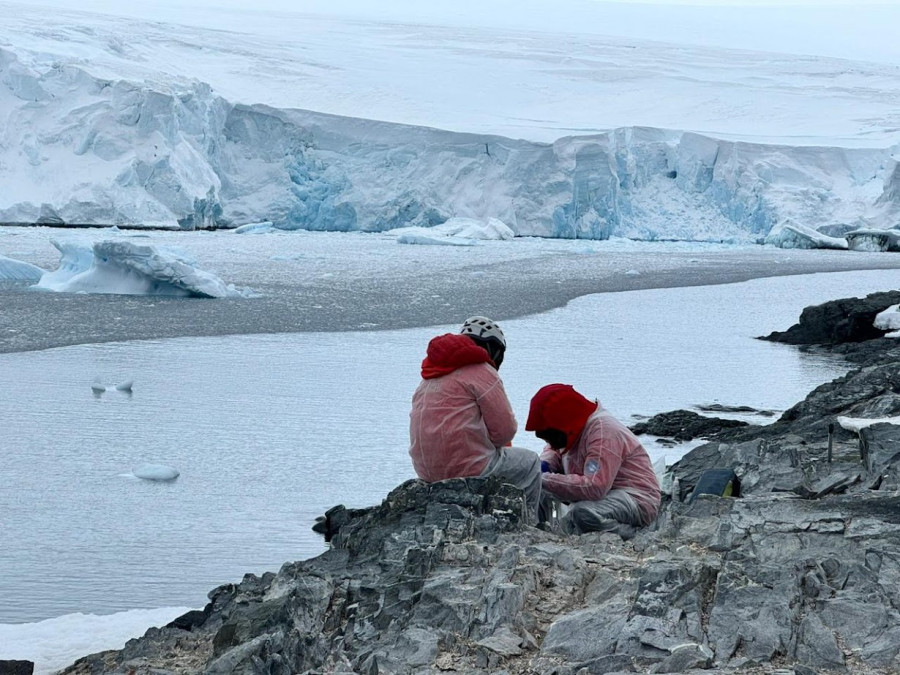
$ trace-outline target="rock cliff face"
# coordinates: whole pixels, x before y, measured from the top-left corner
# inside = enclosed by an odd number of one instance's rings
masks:
[[[856,433],[837,429],[829,440],[827,426],[839,413],[878,418],[900,410],[900,347],[881,339],[882,347],[878,361],[818,389],[771,426],[733,430],[728,442],[711,442],[689,453],[672,471],[679,483],[655,527],[624,543],[615,535],[565,536],[524,525],[522,493],[493,479],[462,479],[433,484],[411,481],[396,488],[380,506],[359,510],[332,509],[332,549],[312,560],[285,564],[280,571],[212,590],[208,606],[127,644],[123,650],[85,657],[65,673],[261,673],[534,673],[562,675],[631,672],[815,673],[819,672],[900,673],[900,425],[876,424]],[[742,479],[742,498],[689,497],[700,474],[710,468],[733,468]]]

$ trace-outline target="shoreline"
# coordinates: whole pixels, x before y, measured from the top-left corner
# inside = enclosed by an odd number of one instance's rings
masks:
[[[87,294],[63,294],[35,291],[14,282],[0,283],[0,354],[35,351],[75,345],[153,339],[309,332],[377,331],[457,323],[461,317],[480,312],[502,321],[547,312],[585,295],[651,289],[730,284],[768,277],[890,269],[900,269],[900,255],[770,249],[670,250],[661,245],[654,251],[599,251],[588,253],[539,252],[537,256],[477,265],[453,264],[432,274],[424,273],[414,257],[400,265],[414,268],[408,275],[371,267],[371,276],[360,278],[360,270],[352,267],[288,283],[264,269],[230,269],[226,281],[252,287],[261,297],[246,299],[209,299]],[[398,257],[409,256],[411,246],[396,246]]]

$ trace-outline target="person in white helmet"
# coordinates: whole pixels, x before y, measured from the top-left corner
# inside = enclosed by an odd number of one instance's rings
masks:
[[[465,321],[459,334],[445,334],[430,340],[421,371],[423,380],[414,393],[410,418],[410,456],[418,477],[429,482],[459,477],[496,476],[524,490],[530,517],[536,522],[540,500],[541,484],[540,459],[535,452],[510,446],[517,429],[517,423],[498,372],[505,353],[506,339],[497,323],[483,316],[473,316]]]

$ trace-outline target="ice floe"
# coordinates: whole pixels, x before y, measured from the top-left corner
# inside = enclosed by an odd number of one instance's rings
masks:
[[[153,481],[171,481],[177,479],[181,473],[178,470],[170,466],[159,464],[148,463],[139,465],[133,469],[132,473],[136,478]]]
[[[428,245],[475,246],[479,240],[486,241],[512,240],[515,236],[515,232],[502,221],[496,218],[481,219],[458,217],[453,217],[441,224],[430,227],[415,227],[397,228],[390,233],[396,237],[398,243]]]
[[[235,297],[249,297],[253,293],[248,289],[239,289],[225,282],[215,275],[198,268],[171,252],[148,245],[137,244],[131,241],[103,240],[90,245],[85,243],[53,240],[53,244],[62,253],[59,269],[45,274],[37,284],[38,288],[59,292],[196,297],[216,298]]]

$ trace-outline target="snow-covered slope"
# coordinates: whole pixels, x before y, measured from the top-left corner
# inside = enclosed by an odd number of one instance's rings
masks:
[[[895,68],[838,61],[590,40],[570,36],[547,52],[558,36],[502,33],[499,43],[476,31],[458,32],[435,42],[435,26],[396,53],[387,48],[373,83],[355,90],[342,77],[367,77],[367,60],[352,68],[338,53],[358,48],[352,40],[398,27],[341,22],[347,42],[323,47],[343,34],[332,31],[318,43],[259,42],[259,35],[76,13],[59,15],[8,3],[15,9],[0,31],[0,159],[0,222],[226,227],[269,221],[282,228],[370,231],[439,224],[452,217],[501,220],[519,235],[566,237],[758,241],[784,221],[834,237],[856,228],[889,228],[900,223],[900,132],[891,124],[900,103],[900,72]],[[517,101],[492,101],[486,92],[515,90],[486,67],[520,58],[538,68],[522,75],[553,108],[549,124],[525,120],[523,128],[535,137],[580,123],[580,114],[598,120],[670,119],[683,129],[726,123],[724,139],[692,132],[630,126],[587,136],[567,136],[550,143],[360,119],[386,109],[385,117],[437,121],[456,116],[469,128],[510,128]],[[295,101],[328,100],[333,73],[357,118],[235,102],[217,93],[222,88],[248,100],[274,82],[282,83],[259,100]],[[487,102],[448,95],[442,114],[432,114],[441,79],[429,80],[444,64],[480,78],[468,94],[485,93]],[[430,107],[420,108],[383,78],[397,66],[402,77],[413,80],[409,56],[433,55],[415,84]],[[765,141],[806,133],[795,145],[735,140],[737,127]],[[595,91],[579,104],[553,94]],[[193,72],[217,83],[217,89],[189,77]],[[661,118],[639,111],[669,111]],[[533,104],[520,114],[538,115]]]
[[[772,8],[724,7],[669,7],[588,0],[454,0],[369,2],[365,0],[197,0],[190,3],[164,0],[125,3],[118,0],[31,0],[19,3],[0,0],[0,44],[16,52],[24,64],[42,71],[56,64],[78,65],[103,79],[156,83],[199,80],[233,103],[258,104],[548,142],[562,137],[636,126],[686,130],[722,138],[793,145],[885,146],[900,142],[900,50],[891,27],[900,24],[900,7],[822,7],[823,0],[803,10],[787,0]],[[881,51],[892,63],[863,62]],[[111,14],[74,11],[102,7]],[[50,1],[63,9],[40,7]]]

